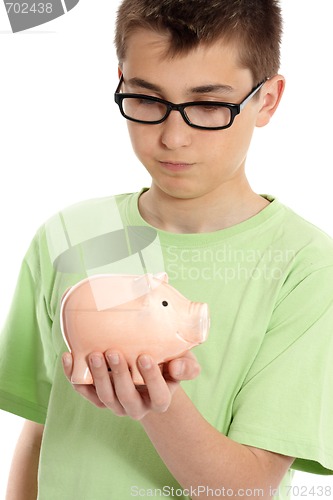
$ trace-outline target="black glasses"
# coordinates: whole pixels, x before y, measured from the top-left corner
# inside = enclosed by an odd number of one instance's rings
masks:
[[[179,111],[187,124],[192,127],[207,130],[220,130],[228,128],[232,125],[235,118],[250,100],[261,88],[266,81],[266,79],[253,88],[240,104],[211,101],[202,101],[188,102],[177,104],[155,97],[141,94],[120,93],[120,89],[124,79],[122,75],[114,95],[115,101],[118,104],[121,114],[128,120],[144,124],[157,124],[161,123],[167,119],[172,110]]]

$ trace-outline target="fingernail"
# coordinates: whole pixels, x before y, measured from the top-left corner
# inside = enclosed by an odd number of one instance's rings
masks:
[[[91,364],[92,362],[93,367],[98,368],[100,368],[102,365],[102,361],[101,357],[97,356],[93,356],[90,358]]]
[[[119,355],[116,353],[111,353],[107,355],[107,357],[110,363],[114,365],[118,365],[120,361]]]
[[[71,364],[71,356],[68,354],[64,354],[62,358],[63,365],[66,367],[69,367]]]
[[[146,355],[141,355],[139,359],[139,363],[142,368],[147,369],[151,368],[152,364],[152,361],[150,357]]]
[[[184,368],[184,361],[180,360],[176,360],[178,361],[174,361],[173,367],[174,367],[175,376],[179,376],[178,377],[182,375]]]

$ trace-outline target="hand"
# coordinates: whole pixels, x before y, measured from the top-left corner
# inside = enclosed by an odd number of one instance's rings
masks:
[[[162,369],[150,356],[141,355],[137,361],[140,372],[145,382],[145,386],[135,386],[125,358],[120,352],[109,350],[104,354],[96,352],[89,354],[89,364],[94,381],[94,385],[84,385],[72,384],[75,391],[99,408],[108,408],[117,416],[129,416],[136,420],[141,420],[148,412],[164,412],[168,409],[174,393],[177,389],[181,380],[192,380],[200,373],[200,367],[192,353],[188,352],[182,356],[162,365]],[[70,382],[71,380],[73,361],[71,353],[65,353],[62,357],[65,375]],[[111,372],[107,369],[111,367]]]

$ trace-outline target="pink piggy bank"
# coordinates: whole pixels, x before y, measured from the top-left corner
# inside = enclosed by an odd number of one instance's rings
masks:
[[[110,348],[122,351],[131,370],[133,381],[136,385],[145,384],[135,362],[141,353],[150,354],[157,363],[163,363],[181,355],[188,350],[206,340],[210,326],[208,304],[191,302],[168,283],[167,273],[154,274],[138,275],[117,275],[113,274],[95,275],[81,281],[66,292],[63,297],[61,307],[61,327],[64,339],[74,358],[74,363],[71,382],[75,384],[92,384],[93,380],[87,362],[87,357],[92,351],[103,352]]]

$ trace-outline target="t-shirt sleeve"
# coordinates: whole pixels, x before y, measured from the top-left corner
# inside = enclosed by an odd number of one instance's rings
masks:
[[[291,284],[287,281],[285,289],[277,303],[261,348],[234,402],[233,420],[228,434],[230,438],[247,445],[275,452],[296,458],[292,468],[312,473],[333,474],[333,300],[333,266],[327,266],[302,276],[290,278]]]
[[[41,423],[45,422],[56,356],[52,343],[52,321],[48,312],[46,300],[43,288],[42,271],[40,262],[38,238],[36,237],[32,243],[23,261],[9,314],[2,330],[0,338],[0,408],[18,415],[24,418]]]

